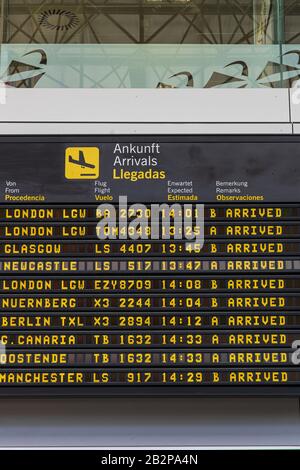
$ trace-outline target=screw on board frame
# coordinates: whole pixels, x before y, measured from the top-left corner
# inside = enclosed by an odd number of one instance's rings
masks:
[[[97,224],[97,237],[102,240],[109,239],[138,240],[168,240],[172,239],[177,240],[188,240],[185,245],[189,250],[198,252],[203,248],[204,242],[204,204],[169,204],[165,203],[159,204],[154,203],[150,205],[150,217],[146,216],[149,206],[141,203],[136,203],[128,205],[127,196],[119,196],[119,209],[118,216],[114,205],[106,203],[100,204],[97,208],[97,212],[101,214],[109,214],[101,219]],[[128,215],[129,211],[136,216],[128,222],[127,215],[125,218],[120,216],[121,211]],[[175,231],[173,238],[170,229],[172,220],[172,226],[181,227],[181,230]],[[106,230],[109,226],[110,230]]]

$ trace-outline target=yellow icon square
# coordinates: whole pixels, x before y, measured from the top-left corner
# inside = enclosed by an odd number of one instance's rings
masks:
[[[66,149],[65,156],[65,175],[66,179],[97,179],[99,176],[99,171],[100,153],[99,148],[95,147],[70,147]]]

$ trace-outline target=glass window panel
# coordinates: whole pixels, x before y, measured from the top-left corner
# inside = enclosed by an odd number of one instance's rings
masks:
[[[222,44],[252,44],[256,38],[269,43],[274,41],[274,29],[272,25],[274,14],[274,2],[266,0],[127,0],[55,1],[3,0],[3,12],[5,25],[2,42],[7,43],[75,43],[79,44],[102,43],[127,43]]]
[[[283,20],[284,24],[285,39],[285,43],[292,44],[292,43],[296,44],[300,44],[300,0],[285,0],[284,16]]]
[[[285,0],[79,0],[56,1],[18,0],[0,0],[0,80],[8,86],[25,87],[126,87],[151,88],[204,87],[208,88],[291,87],[300,77],[300,1]]]

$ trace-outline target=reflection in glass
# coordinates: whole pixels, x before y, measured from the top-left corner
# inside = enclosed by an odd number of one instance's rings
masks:
[[[19,0],[2,0],[0,4],[0,79],[9,86],[22,87],[68,87],[183,88],[204,87],[208,88],[289,87],[299,79],[300,61],[300,0],[83,0],[55,1]]]

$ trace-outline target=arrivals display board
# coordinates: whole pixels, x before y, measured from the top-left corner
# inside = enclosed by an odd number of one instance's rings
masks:
[[[180,395],[299,394],[300,383],[300,138],[295,136],[1,136],[0,141],[0,395]]]

